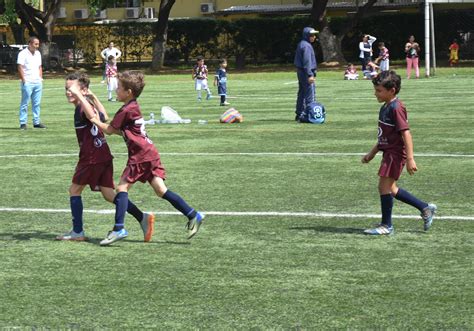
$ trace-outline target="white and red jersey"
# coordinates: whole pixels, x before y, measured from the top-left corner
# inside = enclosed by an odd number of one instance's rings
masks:
[[[203,65],[201,66],[195,65],[193,69],[194,74],[194,78],[199,79],[207,79],[208,73],[207,65]]]
[[[80,148],[78,164],[83,165],[92,164],[96,164],[109,161],[113,159],[113,157],[111,153],[104,134],[101,129],[100,129],[88,119],[80,104],[75,107],[74,122],[78,143]]]
[[[127,164],[135,164],[147,162],[160,159],[160,154],[147,135],[145,128],[144,120],[141,113],[140,108],[136,100],[133,100],[123,106],[118,110],[110,124],[114,128],[121,131],[128,149],[128,160]]]
[[[386,47],[382,47],[384,48],[380,49],[379,56],[380,57],[382,61],[389,59],[389,51]]]
[[[116,77],[118,72],[117,65],[115,64],[110,65],[112,64],[107,63],[106,68],[106,77]]]

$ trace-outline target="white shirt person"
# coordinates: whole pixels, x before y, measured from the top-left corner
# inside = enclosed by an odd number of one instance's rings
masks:
[[[116,62],[120,56],[121,58],[122,53],[118,48],[114,47],[114,43],[110,42],[108,47],[102,50],[100,54],[104,62],[104,69],[102,79],[102,83],[105,83],[106,75],[106,66],[109,56],[114,56]]]
[[[32,102],[33,127],[42,129],[47,128],[40,122],[40,106],[42,94],[42,88],[43,74],[41,53],[39,51],[39,47],[40,43],[38,37],[31,37],[29,40],[28,47],[19,52],[17,60],[17,66],[18,72],[21,82],[21,101],[19,113],[20,130],[27,130],[28,114],[28,106],[31,99]]]

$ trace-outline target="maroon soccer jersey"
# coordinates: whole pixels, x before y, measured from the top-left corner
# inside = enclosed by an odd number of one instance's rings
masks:
[[[158,151],[146,134],[144,122],[139,106],[136,100],[132,100],[127,104],[121,107],[114,117],[110,124],[114,128],[121,131],[128,149],[128,164],[134,164],[146,162],[159,159],[160,157]]]
[[[392,101],[383,105],[380,110],[378,125],[378,149],[386,152],[399,154],[406,158],[405,145],[400,131],[408,130],[409,128],[406,109],[402,102],[397,98]]]
[[[78,165],[95,164],[107,162],[113,159],[112,155],[103,132],[87,118],[81,106],[79,104],[75,109],[74,122],[78,143],[80,148]]]

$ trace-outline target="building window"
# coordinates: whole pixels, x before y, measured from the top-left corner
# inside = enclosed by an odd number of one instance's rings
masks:
[[[113,8],[123,8],[140,7],[141,5],[141,0],[116,0],[114,3]]]

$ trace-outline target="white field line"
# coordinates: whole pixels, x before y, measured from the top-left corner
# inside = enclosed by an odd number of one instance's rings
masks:
[[[206,215],[219,216],[230,216],[243,217],[247,216],[264,217],[303,217],[326,218],[359,218],[380,219],[380,214],[363,214],[341,213],[317,212],[276,212],[278,211],[264,212],[251,211],[243,212],[219,211],[203,211]],[[34,213],[70,213],[70,209],[28,208],[14,208],[0,207],[0,212]],[[474,221],[474,216],[448,216],[436,215],[436,219],[449,220],[463,220]],[[105,215],[115,214],[115,209],[103,210],[84,209],[84,213],[101,214],[107,214]],[[182,215],[180,212],[172,211],[151,211],[158,215]],[[416,219],[420,217],[419,215],[393,215],[393,218],[406,219]]]
[[[160,153],[160,155],[169,156],[237,156],[274,157],[315,157],[334,157],[357,156],[362,156],[366,153],[347,153],[343,152],[339,153],[335,152],[285,152],[281,153],[277,152],[216,152],[214,153],[202,152],[176,153],[171,152],[167,153]],[[79,153],[57,153],[51,154],[45,153],[47,154],[24,154],[0,155],[0,158],[17,158],[40,157],[48,158],[53,157],[77,157]],[[433,153],[415,153],[415,156],[419,157],[460,158],[474,158],[474,154],[455,154]],[[129,155],[126,153],[114,153],[114,155]]]

